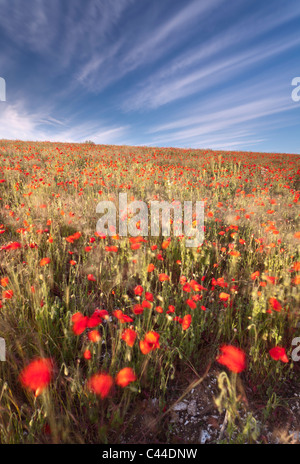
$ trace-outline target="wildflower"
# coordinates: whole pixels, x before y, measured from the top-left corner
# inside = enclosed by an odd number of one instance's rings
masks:
[[[126,387],[129,383],[134,382],[137,378],[132,368],[128,367],[127,367],[120,370],[116,377],[116,384],[122,387],[122,388]]]
[[[86,328],[87,328],[88,318],[87,316],[83,316],[82,313],[78,312],[71,317],[72,324],[73,322],[73,326],[72,328],[75,335],[79,335],[83,333]]]
[[[222,354],[218,356],[216,360],[221,364],[226,366],[232,371],[236,373],[242,372],[246,367],[246,356],[243,350],[234,346],[230,345],[224,345],[219,348]]]
[[[259,277],[260,273],[259,271],[256,271],[251,274],[251,279],[254,280],[258,277]]]
[[[204,287],[196,281],[195,280],[191,280],[190,283],[190,285],[193,290],[197,292],[205,289],[204,288]]]
[[[5,299],[10,299],[12,298],[14,294],[13,290],[7,290],[2,293],[2,298]]]
[[[162,249],[167,249],[170,244],[171,240],[170,238],[166,240],[162,243]]]
[[[109,252],[116,252],[118,251],[118,247],[116,246],[105,246],[105,250]]]
[[[124,330],[121,337],[125,342],[128,346],[132,347],[134,344],[135,340],[137,336],[137,333],[133,330],[129,328]]]
[[[282,307],[278,300],[275,298],[271,298],[270,297],[269,302],[273,310],[279,312],[281,311]]]
[[[183,290],[183,291],[187,292],[191,292],[191,287],[189,283],[185,283],[187,284],[184,284],[182,288]]]
[[[137,315],[142,314],[144,311],[144,307],[140,304],[136,304],[132,309],[133,313]]]
[[[230,295],[224,292],[221,292],[219,295],[220,300],[223,301],[227,301],[230,296]]]
[[[19,377],[20,381],[24,387],[34,391],[35,395],[36,396],[40,395],[48,385],[51,380],[53,372],[53,363],[51,359],[39,358],[34,360],[26,367],[22,370]]]
[[[161,313],[163,313],[163,308],[160,306],[158,306],[155,308],[156,312]]]
[[[182,325],[182,329],[185,330],[189,327],[192,321],[192,316],[189,314],[188,314],[184,316],[181,324]]]
[[[90,360],[92,356],[91,353],[89,349],[86,349],[83,354],[84,359],[89,360]]]
[[[155,301],[154,300],[153,294],[149,292],[145,292],[145,296],[146,300],[147,300],[151,302]]]
[[[187,305],[192,309],[196,309],[196,303],[191,299],[187,299],[189,300],[186,300]]]
[[[148,300],[144,300],[142,303],[142,307],[144,308],[148,308],[148,309],[152,307],[152,305]]]
[[[14,250],[18,249],[22,247],[21,243],[17,242],[13,242],[5,246],[2,246],[0,250]]]
[[[66,241],[70,243],[74,243],[74,241],[79,239],[81,237],[81,233],[79,232],[78,232],[74,233],[75,234],[68,236],[70,237],[66,237]]]
[[[285,363],[289,362],[288,358],[286,354],[285,348],[277,346],[269,350],[269,353],[272,358],[273,359],[277,361],[278,360],[280,360]]]
[[[181,276],[179,280],[179,282],[182,286],[183,285],[187,282],[187,278],[185,276]]]
[[[133,319],[125,314],[120,310],[115,310],[113,313],[113,314],[121,323],[132,322],[133,322]]]
[[[88,337],[91,342],[96,343],[100,341],[101,340],[101,336],[98,330],[95,329],[91,331],[88,333]]]
[[[159,274],[159,281],[161,282],[165,281],[169,281],[169,276],[167,274],[163,273],[161,274]]]
[[[9,282],[9,278],[7,277],[3,278],[2,278],[0,282],[2,287],[7,287],[7,286]]]
[[[100,310],[96,309],[92,315],[92,316],[88,318],[87,325],[88,328],[92,328],[97,326],[98,325],[102,323],[102,313]]]
[[[103,399],[108,396],[109,393],[112,387],[114,382],[112,377],[108,374],[100,373],[96,373],[98,374],[95,374],[88,380],[87,385],[88,389]]]
[[[41,268],[42,267],[50,263],[51,262],[50,258],[44,257],[46,258],[41,259],[40,264]]]
[[[159,341],[160,335],[153,331],[151,331],[146,333],[144,340],[140,340],[140,348],[142,353],[144,354],[148,354],[149,352],[154,350],[160,348]]]
[[[135,295],[139,295],[138,296],[142,295],[142,294],[144,290],[142,286],[140,285],[139,285],[135,287],[134,290]]]
[[[176,312],[175,311],[175,306],[173,305],[169,305],[168,307],[167,314],[172,313]]]

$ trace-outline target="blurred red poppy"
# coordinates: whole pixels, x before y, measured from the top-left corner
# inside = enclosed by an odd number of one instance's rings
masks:
[[[134,344],[135,340],[137,336],[137,333],[133,330],[129,328],[127,329],[125,329],[121,336],[122,340],[124,340],[128,346],[132,347]]]
[[[238,373],[242,372],[246,367],[246,356],[243,350],[234,346],[230,345],[224,345],[219,348],[222,354],[218,356],[216,360],[221,364],[226,366],[232,371]]]
[[[103,398],[107,397],[112,387],[114,382],[112,377],[108,374],[100,373],[96,373],[98,374],[95,374],[88,380],[87,385],[88,389],[103,399]]]
[[[116,384],[122,387],[122,388],[126,387],[129,383],[134,382],[137,378],[132,368],[128,367],[127,367],[120,370],[116,377]]]
[[[21,371],[19,378],[20,381],[24,387],[34,391],[35,395],[36,396],[40,395],[49,384],[51,380],[53,372],[53,363],[51,359],[39,358],[34,360],[26,367]]]

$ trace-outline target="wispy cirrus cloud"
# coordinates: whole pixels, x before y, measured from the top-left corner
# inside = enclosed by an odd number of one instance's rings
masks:
[[[161,106],[174,101],[222,84],[225,82],[237,77],[240,73],[251,72],[251,69],[259,64],[259,63],[281,54],[295,47],[300,47],[300,39],[298,34],[284,40],[280,39],[270,41],[252,47],[246,51],[238,52],[229,52],[220,56],[220,52],[224,51],[229,44],[232,44],[232,37],[229,32],[229,36],[220,37],[218,41],[211,42],[200,50],[195,50],[193,54],[189,53],[187,57],[178,58],[166,69],[160,71],[153,75],[144,82],[140,84],[140,88],[136,89],[123,103],[123,107],[124,111],[152,108],[157,108]],[[212,59],[214,55],[217,55],[215,59]]]
[[[149,134],[152,134],[152,145],[164,145],[171,139],[176,146],[208,146],[212,148],[219,148],[218,140],[226,141],[226,147],[228,147],[228,139],[232,140],[233,146],[246,144],[248,147],[250,143],[249,137],[250,133],[254,135],[253,143],[259,143],[265,140],[265,136],[259,137],[270,123],[268,118],[273,117],[272,122],[272,127],[276,126],[276,118],[274,121],[274,116],[280,116],[289,111],[293,113],[296,109],[292,102],[288,101],[283,97],[275,97],[273,96],[253,99],[254,94],[249,93],[250,97],[250,101],[245,101],[245,95],[240,95],[240,103],[236,105],[232,104],[228,106],[228,98],[215,99],[211,105],[210,101],[201,106],[201,110],[197,112],[195,109],[185,117],[176,117],[171,121],[164,124],[153,126],[149,130]],[[282,128],[282,120],[277,126]],[[235,140],[238,133],[238,141]]]
[[[157,16],[146,8],[147,21],[146,22],[146,27],[136,26],[137,33],[133,35],[129,34],[125,39],[122,35],[113,45],[109,45],[106,49],[94,53],[87,63],[83,64],[82,68],[77,76],[79,81],[93,91],[99,91],[114,82],[118,81],[128,74],[139,68],[148,67],[152,63],[157,61],[171,51],[183,41],[188,35],[191,29],[198,27],[199,20],[204,21],[207,15],[220,5],[224,0],[212,0],[209,2],[199,2],[199,0],[195,0],[181,8],[168,19],[162,22],[158,20]]]
[[[299,72],[298,61],[300,42],[297,23],[300,15],[299,0],[264,2],[257,0],[232,1],[218,0],[165,0],[161,2],[141,2],[137,0],[83,0],[61,1],[27,0],[25,9],[23,0],[0,0],[1,11],[0,22],[0,76],[7,80],[7,102],[0,105],[0,137],[16,138],[79,141],[90,139],[100,143],[140,144],[188,146],[206,144],[210,146],[238,146],[249,145],[251,137],[256,145],[266,147],[285,137],[286,144],[297,150],[294,133],[295,121],[300,109],[291,98],[291,81]]]
[[[71,142],[78,143],[88,140],[92,140],[96,143],[103,144],[113,144],[118,142],[123,143],[127,136],[128,126],[118,126],[114,124],[109,126],[107,122],[101,121],[97,122],[90,120],[80,123],[75,123],[71,121],[62,121],[52,117],[47,113],[38,112],[34,113],[27,112],[25,104],[19,102],[18,104],[8,104],[4,106],[0,112],[0,139],[30,140]]]

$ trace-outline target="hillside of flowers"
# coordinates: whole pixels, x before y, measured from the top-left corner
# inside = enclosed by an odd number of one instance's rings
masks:
[[[142,427],[144,441],[153,440],[158,443],[172,443],[170,420],[172,405],[183,398],[186,392],[203,383],[208,374],[214,373],[218,376],[219,388],[214,396],[224,427],[216,442],[264,442],[263,433],[243,424],[239,413],[241,405],[251,414],[253,404],[259,404],[262,418],[269,419],[280,407],[293,414],[290,389],[299,382],[300,334],[300,220],[300,157],[292,154],[229,152],[207,150],[14,141],[1,140],[0,145],[0,337],[5,340],[5,360],[0,361],[0,443],[121,443],[130,439],[139,442]],[[129,201],[204,202],[204,241],[197,247],[187,247],[185,234],[177,236],[173,233],[174,219],[170,216],[170,236],[136,235],[120,236],[118,228],[105,234],[97,232],[97,205],[104,200],[118,204],[118,193],[126,193]],[[155,400],[157,407],[155,423],[145,415],[141,427],[137,427],[137,419],[142,417],[146,402]],[[118,218],[118,222],[132,220],[129,214]]]

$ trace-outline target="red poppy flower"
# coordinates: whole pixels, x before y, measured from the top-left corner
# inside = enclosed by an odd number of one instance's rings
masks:
[[[271,298],[270,297],[269,302],[273,310],[279,312],[281,311],[282,307],[278,300],[275,298]]]
[[[66,237],[66,241],[70,243],[74,243],[74,241],[79,239],[81,237],[81,233],[79,232],[78,232],[74,233],[75,234],[68,236],[70,237]]]
[[[183,290],[183,291],[187,292],[191,292],[191,287],[189,283],[185,283],[187,284],[184,284],[182,288]]]
[[[73,322],[73,326],[72,328],[75,335],[79,335],[82,334],[87,327],[88,322],[88,318],[87,316],[83,316],[82,313],[78,312],[71,317],[71,321]]]
[[[198,292],[199,291],[204,290],[204,287],[196,281],[195,280],[191,280],[190,283],[190,285],[193,290]]]
[[[101,336],[98,330],[96,329],[93,330],[88,333],[88,337],[91,342],[96,343],[100,341],[101,340]]]
[[[9,282],[9,278],[7,277],[3,278],[2,278],[0,282],[1,284],[1,286],[6,287],[7,287],[7,286]]]
[[[147,300],[151,302],[155,301],[154,300],[153,294],[149,292],[145,292],[145,296],[146,300]]]
[[[175,311],[175,306],[173,305],[169,305],[168,308],[167,312],[166,313],[168,314],[176,312]]]
[[[160,274],[159,275],[159,280],[160,282],[167,281],[170,279],[168,275],[164,273]]]
[[[254,280],[258,277],[259,277],[260,273],[259,271],[256,271],[251,274],[251,279]]]
[[[232,371],[238,373],[243,371],[246,367],[246,356],[243,350],[234,346],[230,345],[224,345],[219,348],[222,354],[218,356],[216,360],[221,364],[226,366]]]
[[[162,249],[167,249],[170,244],[171,240],[170,238],[166,240],[162,243]]]
[[[182,329],[185,330],[190,326],[192,320],[192,316],[188,314],[184,316],[181,324],[182,325]]]
[[[286,354],[285,348],[277,346],[269,350],[269,353],[272,358],[277,361],[278,360],[280,360],[285,363],[289,362],[288,358]]]
[[[135,340],[137,336],[137,333],[133,330],[129,328],[127,329],[125,329],[121,336],[122,340],[124,340],[128,346],[132,347],[134,344]]]
[[[144,354],[148,354],[149,352],[160,348],[159,341],[160,335],[153,331],[151,331],[146,333],[144,340],[140,340],[140,348],[142,353]]]
[[[24,387],[34,391],[35,395],[36,396],[40,395],[48,385],[51,380],[53,372],[53,363],[51,359],[39,358],[34,360],[26,367],[22,370],[19,377],[20,381]]]
[[[2,245],[1,250],[14,250],[18,249],[22,247],[21,243],[17,242],[13,242],[5,246],[3,246]]]
[[[42,267],[50,263],[51,262],[50,258],[44,257],[46,258],[41,259],[40,264],[41,268]]]
[[[115,310],[113,313],[113,314],[121,323],[132,322],[133,322],[133,319],[125,314],[120,310]]]
[[[98,325],[102,323],[102,313],[99,309],[95,310],[91,317],[88,318],[87,325],[88,328],[92,328],[97,326]]]
[[[122,388],[126,387],[129,383],[134,382],[137,378],[132,368],[128,367],[127,367],[120,370],[116,377],[116,384],[122,387]]]
[[[141,304],[137,304],[132,308],[132,312],[137,315],[142,314],[144,312],[144,308]]]
[[[147,300],[143,300],[142,303],[142,307],[144,308],[148,308],[148,309],[152,307],[152,304]]]
[[[112,377],[108,374],[99,373],[95,374],[88,380],[87,385],[88,389],[103,399],[103,398],[107,397],[112,387],[114,382]]]
[[[224,292],[221,292],[219,295],[220,300],[223,301],[227,301],[230,296],[230,295]]]
[[[83,354],[84,359],[89,360],[90,360],[92,356],[91,353],[89,349],[86,349]]]
[[[118,251],[118,247],[116,246],[105,246],[105,250],[109,252],[116,252]]]
[[[188,299],[187,301],[186,299],[186,302],[191,309],[196,309],[196,304],[192,299]]]
[[[10,299],[12,298],[14,294],[13,290],[7,290],[2,293],[2,298],[5,299]]]
[[[180,284],[183,285],[187,282],[187,278],[185,276],[181,276],[179,279]]]
[[[138,296],[142,295],[142,294],[144,290],[142,286],[140,285],[139,285],[135,287],[134,290],[135,295],[139,295]]]

